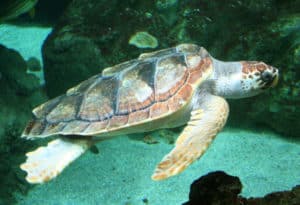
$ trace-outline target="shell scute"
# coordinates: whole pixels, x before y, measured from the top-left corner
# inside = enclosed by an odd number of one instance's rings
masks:
[[[109,129],[116,128],[114,127],[119,127],[123,125],[125,125],[129,122],[128,121],[129,116],[127,115],[114,115],[110,120]]]
[[[195,45],[185,44],[179,46],[150,53],[142,54],[138,59],[125,62],[115,66],[105,69],[102,75],[97,75],[68,90],[66,94],[49,101],[33,110],[34,118],[32,123],[28,125],[22,136],[37,137],[43,137],[56,134],[71,135],[96,135],[116,131],[116,133],[123,133],[122,128],[133,127],[130,131],[144,130],[143,127],[135,127],[144,123],[146,127],[160,126],[158,121],[152,125],[148,123],[168,116],[184,107],[191,100],[195,87],[207,76],[206,72],[210,65],[211,61],[206,50]]]
[[[146,53],[141,54],[138,58],[139,60],[143,60],[151,58],[159,58],[163,56],[174,55],[172,54],[176,53],[176,47],[171,47],[173,48],[162,49],[162,50]]]
[[[182,55],[172,55],[172,56],[162,59],[157,63],[156,79],[155,90],[156,91],[155,96],[156,101],[164,101],[170,98],[170,96],[174,95],[180,87],[184,84],[186,80],[188,75],[188,71],[185,62],[184,56]]]
[[[128,124],[134,124],[136,122],[140,122],[142,121],[150,118],[150,110],[148,109],[144,109],[142,110],[138,110],[140,111],[133,112],[129,114]]]
[[[154,99],[153,95],[154,91],[154,86],[153,88],[154,82],[155,62],[151,61],[147,61],[138,65],[133,69],[129,70],[122,75],[118,92],[117,96],[118,100],[117,105],[116,114],[120,114],[124,115],[144,108],[149,106],[153,103]]]
[[[197,46],[199,45],[193,44],[181,44],[176,47],[176,51],[182,53],[199,53],[200,49],[202,49],[202,47]]]
[[[161,102],[156,102],[152,107],[151,105],[150,112],[150,116],[153,120],[154,119],[160,116],[168,113],[169,111],[169,105],[168,107],[169,102],[165,101]]]
[[[102,71],[102,75],[103,77],[108,76],[114,75],[117,74],[125,69],[127,69],[131,67],[134,67],[137,63],[138,65],[138,60],[134,59],[134,60],[127,61],[111,67],[106,68]]]
[[[43,129],[43,133],[55,133],[59,132],[65,128],[68,123],[69,122],[61,122],[57,123],[48,123],[44,130]]]
[[[32,113],[33,113],[35,117],[40,118],[47,115],[56,105],[58,105],[63,97],[64,96],[61,96],[57,97],[51,100],[44,103],[33,109]]]
[[[104,120],[91,122],[87,128],[80,134],[85,135],[91,135],[95,134],[100,130],[106,130],[109,125],[109,119],[106,119]]]
[[[77,116],[81,119],[91,121],[103,120],[104,119],[109,118],[114,114],[116,97],[116,91],[118,87],[118,79],[114,77],[106,77],[100,79],[93,84],[89,88],[85,93]]]
[[[47,114],[46,119],[48,122],[52,123],[56,123],[64,121],[69,121],[75,118],[78,108],[79,103],[81,102],[82,96],[80,95],[74,95],[70,96],[66,96],[63,98],[61,98],[60,102],[53,107],[51,111]]]
[[[63,127],[63,132],[66,134],[70,134],[70,135],[78,133],[81,133],[89,126],[90,122],[79,120],[73,120],[69,122],[68,122],[64,128]]]
[[[66,95],[69,96],[78,94],[83,93],[93,84],[94,84],[96,80],[101,78],[101,75],[96,75],[94,76],[93,76],[86,80],[82,82],[76,86],[67,90]]]

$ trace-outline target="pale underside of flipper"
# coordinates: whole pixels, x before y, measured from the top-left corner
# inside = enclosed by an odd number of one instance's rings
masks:
[[[184,170],[193,162],[201,156],[206,150],[219,131],[222,129],[226,122],[229,112],[229,108],[228,104],[225,99],[217,96],[207,95],[203,100],[199,106],[199,108],[192,110],[191,117],[187,125],[182,132],[178,138],[176,142],[175,147],[170,153],[166,155],[163,159],[157,166],[152,177],[153,180],[162,180],[178,174]]]
[[[48,181],[54,178],[61,173],[64,169],[66,167],[72,162],[84,153],[92,144],[90,140],[78,140],[62,138],[58,138],[48,143],[47,147],[40,147],[33,151],[26,154],[27,158],[26,162],[25,162],[20,166],[22,170],[26,171],[27,175],[26,180],[30,183],[36,184],[39,183],[43,183]]]

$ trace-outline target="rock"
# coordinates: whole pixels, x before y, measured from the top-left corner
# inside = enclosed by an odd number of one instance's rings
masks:
[[[22,130],[30,116],[32,108],[45,101],[48,99],[40,86],[38,78],[32,74],[27,74],[27,66],[26,62],[18,52],[0,45],[0,71],[1,75],[0,80],[0,85],[1,89],[0,96],[0,158],[0,204],[12,204],[15,202],[14,195],[15,192],[26,194],[30,187],[24,180],[25,173],[19,169],[19,165],[25,158],[25,152],[37,142],[26,142],[22,139],[20,137]]]
[[[241,191],[242,185],[238,177],[234,177],[226,174],[227,173],[220,171],[216,171],[218,172],[213,172],[201,177],[193,182],[191,186],[189,197],[189,202],[184,203],[183,205],[223,205],[240,205],[238,195]]]
[[[35,106],[39,104],[47,99],[39,83],[39,79],[34,75],[26,72],[27,67],[26,62],[17,51],[5,47],[0,44],[0,74],[1,72],[0,85],[1,89],[0,96],[0,107],[3,109],[0,109],[0,120],[1,124],[0,129],[0,142],[6,127],[10,126],[15,123],[19,125],[23,126],[31,114],[31,109]]]
[[[102,56],[101,52],[97,45],[91,40],[85,37],[79,35],[75,35],[67,33],[59,34],[59,37],[55,37],[55,41],[51,41],[55,34],[52,33],[47,40],[52,42],[46,43],[43,49],[44,70],[47,94],[51,97],[64,93],[66,89],[71,87],[95,74],[100,72],[102,67],[105,63]]]
[[[269,194],[264,197],[260,198],[256,198],[242,199],[244,205],[299,205],[300,203],[300,185],[299,185],[297,186],[296,186],[290,191],[275,192]]]
[[[72,0],[39,0],[36,6],[35,7],[35,15],[33,21],[31,18],[31,21],[37,22],[37,23],[45,25],[55,25],[55,24],[58,20],[68,5]]]
[[[0,204],[16,204],[15,193],[20,193],[24,195],[28,192],[31,186],[25,181],[24,176],[25,178],[25,173],[19,169],[19,164],[23,162],[25,153],[34,146],[37,142],[30,141],[32,142],[26,141],[20,138],[21,126],[17,121],[12,124],[6,127],[4,133],[0,137],[0,162],[1,160],[0,169]]]
[[[238,177],[231,176],[222,171],[215,171],[201,177],[193,182],[191,186],[189,197],[189,201],[184,203],[183,205],[247,205],[300,205],[300,185],[296,186],[290,191],[274,192],[260,198],[248,198],[240,197],[239,194],[242,189],[242,185]]]
[[[27,61],[27,68],[29,71],[33,71],[33,72],[37,71],[41,71],[42,70],[40,62],[37,58],[33,57],[30,57]]]
[[[27,65],[26,62],[21,56],[18,52],[12,49],[9,49],[4,46],[0,45],[0,57],[1,67],[0,65],[1,80],[0,84],[4,92],[2,94],[12,92],[9,90],[12,88],[15,90],[13,92],[16,92],[17,95],[30,95],[31,92],[39,87],[39,81],[34,75],[26,73],[27,69]],[[7,87],[9,87],[10,88],[4,89]]]
[[[0,44],[0,74],[1,72],[0,85],[1,89],[0,96],[0,107],[3,109],[0,109],[0,120],[1,124],[0,129],[0,140],[3,133],[7,126],[10,126],[16,122],[21,124],[23,126],[31,114],[31,109],[35,106],[41,103],[47,99],[47,98],[41,87],[40,88],[39,79],[34,75],[26,72],[27,67],[26,62],[17,51],[5,47]]]

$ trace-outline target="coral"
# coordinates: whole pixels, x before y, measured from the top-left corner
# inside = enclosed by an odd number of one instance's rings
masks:
[[[147,32],[143,31],[135,33],[133,36],[130,37],[129,42],[130,45],[133,45],[139,48],[156,48],[158,46],[158,42],[156,38]]]

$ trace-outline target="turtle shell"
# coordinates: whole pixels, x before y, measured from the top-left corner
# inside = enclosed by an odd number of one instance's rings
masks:
[[[112,132],[120,134],[125,133],[136,132],[135,127],[152,123],[148,130],[157,129],[160,123],[152,124],[154,122],[172,115],[183,108],[190,102],[196,87],[207,78],[212,69],[210,56],[204,48],[191,44],[182,44],[178,46],[150,53],[141,54],[138,59],[133,60],[111,67],[105,69],[102,74],[96,75],[81,83],[75,87],[68,90],[65,94],[55,98],[39,106],[33,110],[33,118],[28,124],[23,133],[23,137],[44,137],[57,134],[68,135],[108,135]]]

